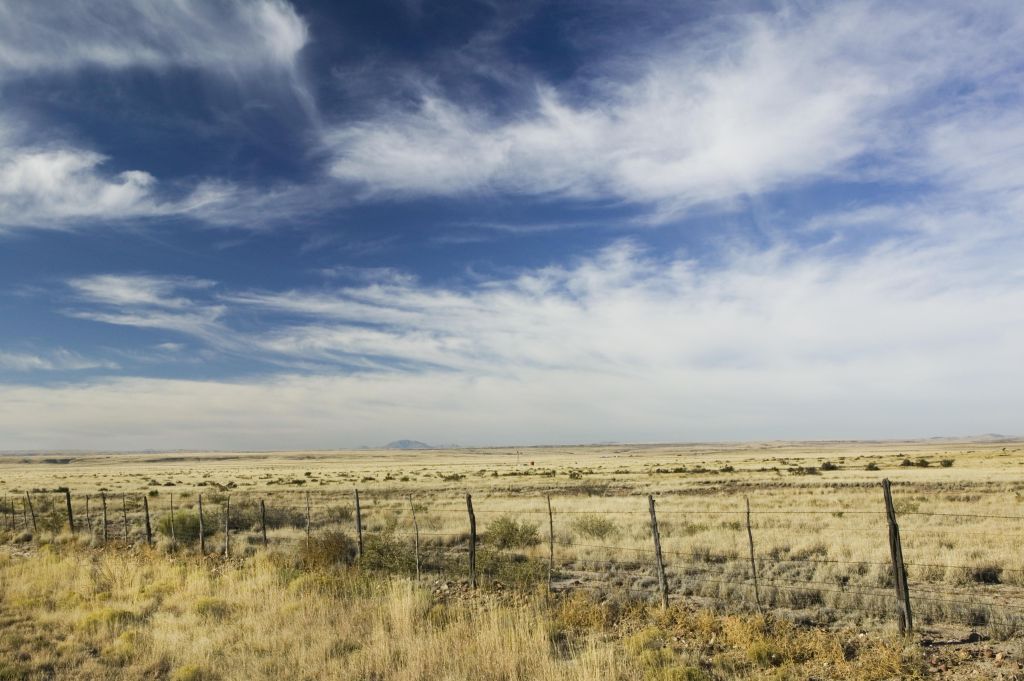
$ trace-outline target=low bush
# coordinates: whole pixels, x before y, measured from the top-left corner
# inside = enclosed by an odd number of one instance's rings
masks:
[[[157,532],[169,538],[173,537],[177,542],[190,543],[197,542],[199,538],[199,516],[197,512],[185,511],[179,511],[173,514],[173,533],[172,529],[172,517],[169,513],[161,516],[157,519],[155,527]],[[203,532],[204,536],[211,536],[214,532],[216,521],[204,509],[204,523]]]
[[[484,541],[501,549],[522,548],[537,545],[540,541],[538,525],[525,521],[517,521],[509,515],[503,515],[491,522],[483,537]]]
[[[586,537],[597,539],[604,539],[618,535],[619,529],[615,522],[611,519],[597,514],[584,514],[575,518],[572,522],[571,526],[574,531]]]

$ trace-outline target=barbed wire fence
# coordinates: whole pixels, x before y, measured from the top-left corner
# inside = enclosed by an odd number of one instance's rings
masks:
[[[433,580],[434,589],[512,588],[542,585],[555,594],[577,591],[655,600],[665,605],[679,601],[720,609],[853,612],[867,618],[895,620],[901,632],[912,633],[916,623],[945,623],[988,628],[993,636],[1005,637],[1024,631],[1024,570],[984,563],[946,563],[904,559],[903,541],[940,535],[1005,540],[1007,532],[900,526],[900,520],[1022,522],[1024,516],[903,510],[899,514],[886,479],[881,510],[770,509],[722,509],[661,509],[655,496],[646,496],[644,508],[595,511],[564,508],[570,497],[541,496],[541,508],[491,509],[468,494],[457,506],[406,495],[299,491],[264,493],[228,489],[185,492],[163,489],[137,493],[76,494],[65,488],[5,493],[0,501],[0,526],[12,541],[42,541],[71,536],[97,546],[114,548],[163,545],[171,549],[232,558],[265,549],[286,548],[341,552],[336,557],[371,570],[385,570]],[[783,522],[793,516],[823,519],[813,531],[814,550],[794,553],[759,547],[758,538],[774,532],[793,530]],[[826,539],[841,546],[850,537],[886,545],[887,561],[829,556]],[[731,549],[695,545],[684,551],[663,545],[662,534],[670,536],[712,531],[730,537]],[[648,545],[616,545],[616,518],[632,518],[650,526]],[[952,572],[959,577],[955,586],[939,580]],[[826,522],[849,518],[865,522],[837,525]],[[450,531],[463,518],[465,530]]]

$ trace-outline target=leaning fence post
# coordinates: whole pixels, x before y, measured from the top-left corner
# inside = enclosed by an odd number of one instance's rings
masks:
[[[105,492],[101,491],[102,519],[102,536],[103,544],[105,545],[108,538],[108,523],[106,499]]]
[[[28,509],[31,516],[32,527],[33,529],[33,533],[37,533],[37,527],[36,518],[33,505],[32,504],[30,492],[26,492],[26,497]]]
[[[899,528],[896,518],[891,492],[891,488],[889,479],[884,479],[882,483],[889,533],[889,542],[895,580],[895,588],[900,610],[899,629],[901,634],[911,634],[913,629],[910,599],[905,566],[903,559]]]
[[[306,544],[307,550],[309,546],[311,521],[310,496],[308,489],[305,494],[306,508],[306,522],[305,526]]]
[[[201,555],[206,556],[205,534],[204,519],[202,499],[202,494],[198,494],[198,526],[200,550]]]
[[[420,545],[418,524],[416,514],[415,506],[410,495],[408,498],[410,506],[414,531],[414,550],[417,583],[420,579]]]
[[[547,495],[547,504],[549,519],[549,554],[548,577],[548,591],[552,591],[552,585],[554,566],[554,535],[553,514],[550,495]]]
[[[90,495],[87,494],[85,500],[85,507],[86,511],[87,525],[89,530],[90,538],[92,538],[93,532],[93,527],[91,518],[90,505]]]
[[[124,536],[125,546],[129,545],[129,530],[127,513],[126,506],[126,497],[124,493],[122,493],[122,511],[124,531]]]
[[[762,612],[762,606],[760,597],[757,571],[751,521],[751,514],[749,498],[745,498],[746,504],[746,524],[749,544],[750,558],[754,587],[756,604],[759,612]]]
[[[170,529],[171,539],[172,545],[176,544],[175,523],[174,509],[173,498],[173,492],[170,492],[169,495],[170,517]]]
[[[653,495],[648,495],[652,533],[655,550],[655,554],[661,592],[662,608],[668,608],[668,586],[665,572],[660,539],[660,534],[655,511],[655,501]]]
[[[358,489],[356,489],[354,494],[355,500],[356,524],[357,536],[358,556],[361,560],[363,553],[363,527],[362,522],[360,502]]]
[[[147,495],[143,495],[143,504],[145,519],[145,529],[147,546],[152,546],[152,533],[149,510],[148,499]]]
[[[70,490],[66,488],[64,492],[65,496],[69,530],[73,536],[75,532],[74,518],[73,514]]]
[[[472,496],[467,492],[466,499],[470,528],[469,553],[469,572],[470,586],[475,589],[477,587],[476,564],[476,550],[477,538],[476,521],[472,503]]]
[[[260,502],[261,530],[263,545],[265,548],[267,545],[266,518],[266,513],[265,502],[261,497]]]
[[[229,495],[225,497],[224,514],[224,531],[225,535],[224,540],[224,554],[225,558],[230,558],[230,499]]]

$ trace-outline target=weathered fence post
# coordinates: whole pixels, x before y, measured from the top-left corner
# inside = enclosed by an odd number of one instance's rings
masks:
[[[420,545],[418,524],[416,514],[415,506],[410,495],[408,498],[411,512],[414,531],[414,548],[416,575],[417,583],[420,579]]]
[[[307,550],[309,546],[310,537],[311,519],[310,496],[308,489],[305,493],[306,509],[306,523],[305,528],[306,542]]]
[[[87,523],[88,529],[90,534],[90,538],[92,538],[93,532],[93,527],[91,518],[90,505],[90,495],[87,494],[86,497],[85,504]]]
[[[882,483],[889,533],[889,543],[895,582],[895,588],[900,610],[899,629],[901,634],[911,634],[913,630],[911,607],[905,565],[903,559],[900,534],[892,499],[889,479],[884,479]]]
[[[668,607],[668,585],[665,572],[660,539],[660,534],[655,509],[655,501],[653,495],[648,495],[652,533],[655,550],[655,554],[661,592],[661,600],[663,609]]]
[[[148,498],[144,493],[143,498],[143,504],[145,519],[145,529],[147,546],[152,546],[152,532],[149,509]]]
[[[200,550],[200,555],[205,556],[206,555],[205,534],[204,517],[202,499],[202,494],[198,494],[198,526]]]
[[[122,511],[124,531],[124,536],[125,546],[129,545],[129,529],[127,513],[126,506],[126,497],[125,493],[122,493]]]
[[[363,530],[361,512],[360,501],[358,489],[356,489],[354,494],[355,500],[356,524],[358,553],[357,557],[361,559],[363,552]]]
[[[260,502],[261,530],[263,546],[266,547],[267,545],[266,518],[266,509],[264,500],[261,497]]]
[[[69,531],[73,536],[75,533],[75,529],[73,512],[71,498],[71,494],[69,488],[64,490],[67,514]]]
[[[759,612],[762,612],[762,605],[760,597],[754,545],[752,533],[751,514],[749,498],[745,498],[746,504],[746,526],[748,535],[750,558],[752,574],[754,586],[756,604]]]
[[[225,558],[230,558],[230,497],[228,494],[225,498],[224,515],[224,554]]]
[[[31,516],[31,521],[32,525],[33,533],[37,533],[37,527],[36,518],[33,505],[31,500],[31,496],[29,492],[26,492],[26,497],[28,509]]]
[[[23,503],[22,512],[23,524],[26,531],[29,525],[28,505]]]
[[[104,546],[108,539],[108,523],[107,508],[105,492],[101,491],[102,521],[102,539]]]
[[[173,496],[173,492],[169,492],[169,496],[170,518],[170,530],[172,546],[176,544],[175,521],[174,511]]]
[[[470,585],[474,590],[477,586],[476,563],[476,554],[477,534],[475,514],[473,508],[471,495],[467,492],[466,499],[470,528],[469,553],[469,559],[468,564]]]
[[[549,554],[548,577],[548,592],[552,590],[553,575],[554,569],[554,535],[553,514],[550,495],[546,495],[549,520]]]

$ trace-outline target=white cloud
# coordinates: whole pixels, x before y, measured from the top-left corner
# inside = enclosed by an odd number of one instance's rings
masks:
[[[215,284],[211,281],[186,277],[163,277],[147,275],[97,275],[88,277],[73,279],[68,282],[80,300],[90,303],[89,309],[75,309],[68,312],[71,316],[114,325],[166,330],[198,337],[207,341],[226,347],[232,345],[219,320],[226,309],[221,305],[195,302],[185,293],[208,289]]]
[[[877,168],[853,166],[870,156],[920,153],[921,133],[908,114],[923,107],[924,134],[937,124],[926,101],[942,83],[978,82],[1022,60],[1022,49],[1016,39],[1022,20],[1013,7],[988,3],[980,18],[957,6],[898,7],[884,3],[847,3],[806,17],[792,11],[748,19],[724,32],[679,38],[680,47],[652,56],[632,83],[604,82],[588,104],[571,104],[556,90],[540,85],[533,109],[502,116],[425,91],[418,107],[382,112],[378,117],[329,131],[325,141],[333,154],[332,175],[373,195],[455,195],[490,191],[591,198],[613,197],[656,205],[666,217],[699,203],[719,202],[825,178],[878,172]]]
[[[0,4],[0,80],[48,72],[68,71],[91,66],[112,69],[135,67],[159,68],[181,66],[238,74],[266,68],[293,69],[297,55],[308,40],[308,28],[289,3],[282,0],[186,0],[154,3],[141,0],[95,0],[80,2],[2,0]]]
[[[86,358],[77,353],[63,349],[59,349],[48,353],[42,354],[0,351],[0,370],[7,370],[19,372],[70,370],[74,371],[92,369],[106,369],[111,370],[119,368],[117,364],[109,361]]]
[[[1024,376],[1018,340],[1024,333],[1024,271],[1019,264],[1023,246],[1018,238],[993,244],[921,239],[879,245],[859,255],[786,248],[731,253],[721,268],[707,269],[684,257],[655,257],[626,242],[568,266],[526,271],[516,278],[481,281],[468,288],[431,287],[395,278],[325,291],[237,292],[215,296],[206,288],[142,284],[140,297],[121,295],[122,285],[102,285],[103,312],[81,308],[75,313],[93,320],[186,332],[215,350],[296,367],[269,377],[234,381],[180,381],[134,378],[58,387],[5,386],[0,425],[13,447],[328,447],[378,443],[411,433],[420,439],[461,443],[901,436],[1014,431]]]

